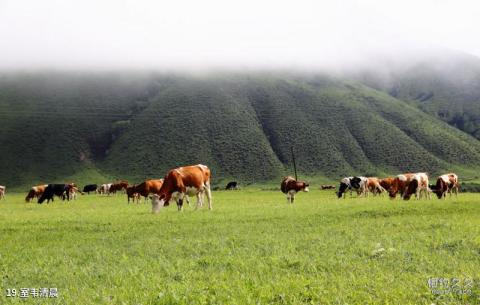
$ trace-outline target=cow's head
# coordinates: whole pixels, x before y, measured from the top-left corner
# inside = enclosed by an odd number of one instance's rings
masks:
[[[306,182],[298,182],[299,185],[304,192],[309,192],[309,184]]]
[[[337,192],[336,193],[338,198],[341,198],[344,193],[345,193],[349,186],[346,183],[342,182],[341,182],[339,187],[339,191]]]
[[[391,185],[388,190],[389,194],[389,196],[391,199],[395,199],[397,194],[398,194],[400,186],[400,180],[397,176],[393,181]]]
[[[154,194],[154,195],[150,197],[152,204],[152,212],[153,214],[157,214],[164,205],[165,201],[162,199],[160,195]]]
[[[444,191],[448,191],[448,187],[444,180],[440,177],[439,177],[434,188],[431,188],[433,192],[437,195],[438,199],[441,199],[443,195]]]

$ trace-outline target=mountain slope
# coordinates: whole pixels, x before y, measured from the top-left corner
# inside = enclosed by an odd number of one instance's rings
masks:
[[[433,174],[452,169],[468,172],[480,168],[480,143],[470,136],[405,102],[359,83],[323,75],[309,75],[262,73],[240,74],[227,73],[198,76],[170,75],[150,73],[124,74],[60,74],[31,74],[5,75],[0,78],[0,117],[3,127],[0,132],[0,161],[3,167],[0,173],[0,183],[23,186],[36,183],[73,179],[82,184],[122,178],[135,182],[148,178],[162,177],[169,168],[185,164],[204,163],[212,168],[215,184],[231,179],[249,182],[276,180],[292,171],[290,147],[294,147],[300,174],[333,178],[354,174],[383,175],[406,171],[428,171]]]
[[[444,51],[431,55],[425,55],[405,64],[385,65],[381,68],[377,67],[360,69],[353,74],[355,79],[373,88],[387,92],[394,97],[412,103],[424,111],[480,139],[480,59],[472,55],[449,51]]]

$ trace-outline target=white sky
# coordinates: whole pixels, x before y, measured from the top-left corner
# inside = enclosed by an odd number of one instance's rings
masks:
[[[480,57],[480,1],[458,0],[405,0],[399,1],[361,0],[310,0],[283,1],[279,0],[198,0],[194,1],[180,0],[159,1],[149,0],[0,0],[0,69],[19,68],[158,68],[259,67],[319,67],[331,65],[351,64],[380,53],[402,54],[408,50],[426,49],[439,47],[464,51]]]

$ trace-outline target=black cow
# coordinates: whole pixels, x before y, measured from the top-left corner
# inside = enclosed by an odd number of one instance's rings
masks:
[[[98,187],[97,184],[91,184],[84,186],[83,191],[83,192],[89,194],[89,192],[94,192],[96,191]]]
[[[233,190],[237,189],[238,185],[239,184],[235,181],[232,181],[228,183],[225,189],[228,190]]]
[[[70,189],[72,186],[68,184],[49,184],[42,195],[38,200],[38,204],[42,204],[46,199],[48,204],[50,200],[54,201],[54,197],[55,195],[61,197],[63,201],[66,198],[68,202],[70,199]]]

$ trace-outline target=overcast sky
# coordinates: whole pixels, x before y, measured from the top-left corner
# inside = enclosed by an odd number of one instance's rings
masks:
[[[432,48],[445,48],[464,51],[480,57],[480,1],[452,0],[411,0],[393,1],[371,0],[362,1],[346,0],[313,1],[301,0],[288,1],[276,0],[199,0],[195,1],[179,0],[160,1],[156,0],[40,0],[0,0],[0,68],[112,68],[194,68],[217,67],[317,67],[354,63],[381,53],[399,54]]]

